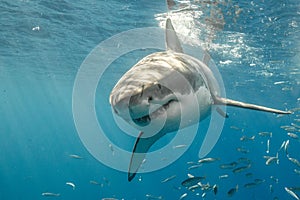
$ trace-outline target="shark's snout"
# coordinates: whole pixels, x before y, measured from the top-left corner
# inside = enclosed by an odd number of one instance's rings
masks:
[[[112,105],[113,110],[115,113],[126,121],[130,123],[130,122],[134,122],[137,125],[141,126],[145,126],[149,124],[151,120],[150,115],[150,103],[147,101],[139,99],[137,96],[129,96],[119,101],[115,101]]]
[[[169,108],[170,103],[177,101],[177,99],[171,90],[170,90],[160,84],[156,83],[149,86],[142,85],[138,90],[140,92],[129,93],[126,95],[121,91],[122,94],[115,92],[111,93],[110,102],[115,113],[128,122],[132,124],[132,121],[136,125],[140,126],[144,126],[148,125],[151,121],[151,119],[158,118],[163,112]],[[128,91],[128,88],[125,87],[122,89]],[[123,98],[117,98],[121,96]]]
[[[135,91],[127,87],[126,87],[122,82],[118,84],[123,84],[123,88],[121,90],[115,91],[112,92],[110,98],[110,103],[115,113],[126,121],[132,124],[132,122],[140,126],[144,126],[150,123],[151,120],[149,114],[150,116],[150,101],[152,100],[152,96],[151,95],[147,96],[146,95],[144,91],[144,86],[140,87],[136,87]],[[123,92],[125,91],[131,91],[129,92]]]

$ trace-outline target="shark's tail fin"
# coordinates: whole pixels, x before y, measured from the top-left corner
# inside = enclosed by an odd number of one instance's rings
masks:
[[[262,111],[274,113],[279,114],[292,114],[292,112],[290,111],[284,111],[276,109],[266,107],[253,104],[246,103],[229,99],[225,98],[217,97],[215,97],[215,104],[225,105],[238,107],[250,109]]]

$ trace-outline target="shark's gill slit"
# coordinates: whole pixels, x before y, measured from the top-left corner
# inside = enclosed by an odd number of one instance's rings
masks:
[[[144,87],[146,86],[142,85],[142,88],[140,96],[142,97],[143,95]]]

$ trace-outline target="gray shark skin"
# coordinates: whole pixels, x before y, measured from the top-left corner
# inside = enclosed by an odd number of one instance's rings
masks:
[[[133,150],[128,173],[128,180],[130,181],[134,178],[148,151],[155,142],[166,134],[197,123],[211,114],[211,105],[225,105],[257,110],[281,114],[290,114],[291,112],[241,102],[220,97],[220,91],[218,83],[212,72],[206,63],[184,53],[170,19],[167,19],[166,26],[166,51],[153,53],[145,57],[141,60],[122,76],[113,89],[109,100],[114,112],[127,122],[141,131],[135,143]],[[159,132],[153,135],[143,132],[141,127],[145,127],[152,123],[156,123],[158,121],[164,121],[164,125]],[[192,95],[197,100],[198,112],[194,112],[195,109],[191,108]],[[183,116],[189,119],[183,122],[181,120],[182,114],[182,108],[186,109],[188,116]],[[227,117],[226,113],[221,113],[223,111],[216,109],[222,116]]]

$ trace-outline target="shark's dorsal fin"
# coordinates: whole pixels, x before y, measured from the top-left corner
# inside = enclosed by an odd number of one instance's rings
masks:
[[[168,18],[166,22],[166,49],[168,50],[172,50],[179,53],[183,53],[183,49],[182,48],[179,40],[177,36],[176,31],[175,31],[170,18]]]

